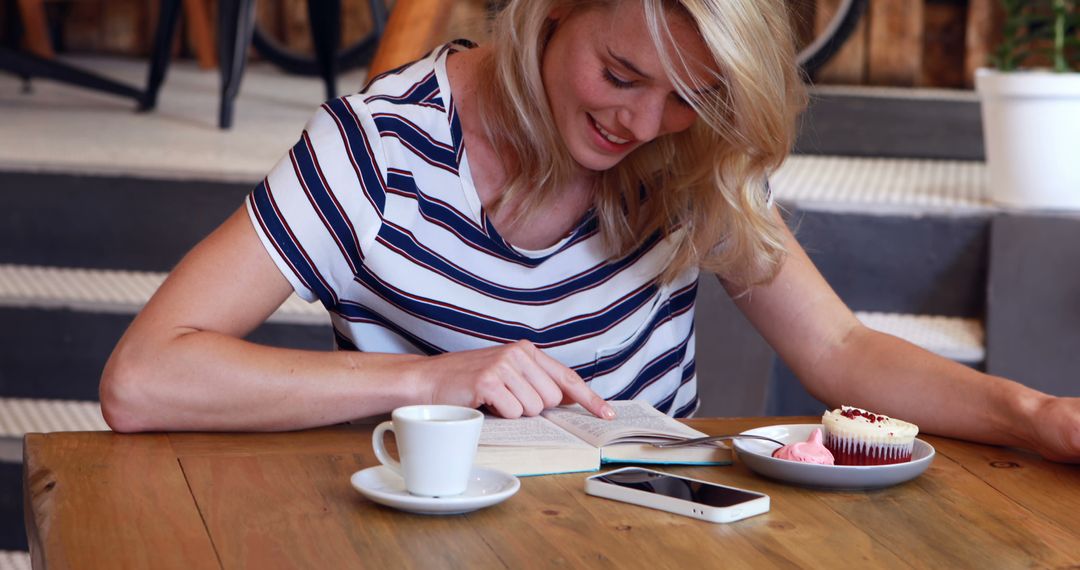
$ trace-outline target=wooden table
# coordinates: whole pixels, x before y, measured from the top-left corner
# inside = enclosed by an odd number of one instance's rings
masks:
[[[24,443],[27,526],[35,568],[66,568],[440,568],[613,567],[617,568],[772,567],[890,567],[969,568],[1070,567],[1080,564],[1080,467],[1050,463],[1023,452],[927,436],[939,453],[926,474],[906,484],[870,492],[833,492],[794,487],[760,478],[741,466],[674,469],[670,471],[765,492],[772,497],[770,513],[730,524],[713,524],[584,495],[582,474],[525,478],[518,494],[502,504],[465,515],[443,517],[406,514],[371,503],[350,488],[349,474],[377,463],[370,449],[371,424],[280,434],[166,434],[120,435],[101,432],[30,434]],[[806,423],[807,418],[692,420],[691,425],[708,433],[727,433],[775,423]]]

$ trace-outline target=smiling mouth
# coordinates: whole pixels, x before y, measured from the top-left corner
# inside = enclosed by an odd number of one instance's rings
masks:
[[[621,138],[611,133],[602,127],[596,119],[589,116],[594,126],[601,135],[608,141],[617,145],[622,145],[629,144],[630,140]]]

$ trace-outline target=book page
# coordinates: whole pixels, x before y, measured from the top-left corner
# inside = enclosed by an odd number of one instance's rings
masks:
[[[541,416],[510,419],[489,416],[485,416],[480,437],[480,445],[501,446],[559,447],[574,446],[588,446],[584,442]]]
[[[672,418],[661,413],[647,403],[635,401],[609,401],[616,413],[616,419],[606,420],[595,417],[579,405],[549,409],[543,412],[543,416],[594,446],[600,447],[615,442],[631,438],[637,441],[666,440],[699,437],[705,435],[682,424]]]

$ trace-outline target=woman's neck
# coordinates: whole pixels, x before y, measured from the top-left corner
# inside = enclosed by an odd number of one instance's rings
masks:
[[[515,221],[513,214],[520,204],[520,197],[512,203],[500,203],[498,208],[493,210],[492,206],[499,202],[507,181],[502,156],[487,136],[479,116],[478,93],[479,70],[490,53],[488,46],[483,46],[457,53],[447,59],[447,75],[451,85],[456,110],[461,126],[471,174],[477,194],[495,228],[506,241],[526,249],[543,249],[557,242],[573,230],[582,216],[593,204],[593,182],[595,173],[581,169],[580,176],[576,176],[533,216]]]

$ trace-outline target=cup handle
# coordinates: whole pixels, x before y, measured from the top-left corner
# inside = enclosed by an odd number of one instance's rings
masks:
[[[373,432],[372,441],[373,449],[377,459],[384,465],[396,473],[400,476],[404,476],[400,462],[392,458],[385,448],[384,441],[384,434],[388,431],[394,434],[393,421],[384,421],[377,426]]]

